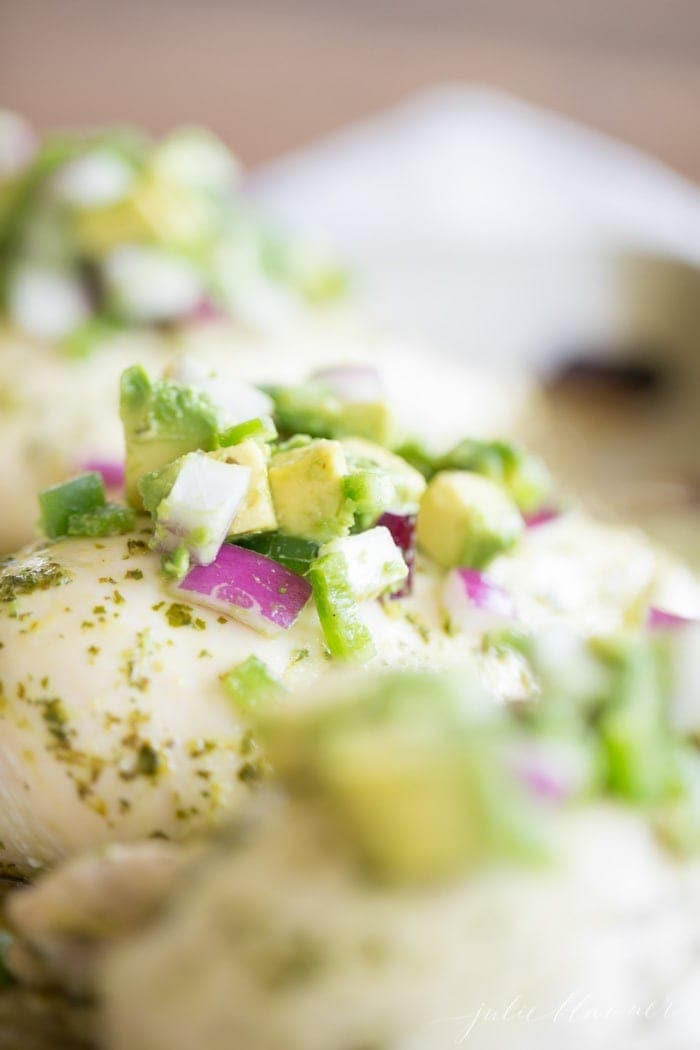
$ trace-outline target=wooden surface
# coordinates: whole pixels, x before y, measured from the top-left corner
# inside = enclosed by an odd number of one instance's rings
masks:
[[[429,84],[455,79],[490,83],[570,115],[654,153],[679,170],[700,180],[700,134],[697,117],[700,100],[700,0],[373,0],[269,0],[256,4],[210,0],[188,3],[175,0],[0,0],[0,99],[45,125],[132,119],[159,131],[183,120],[206,122],[233,144],[249,164],[265,160]]]

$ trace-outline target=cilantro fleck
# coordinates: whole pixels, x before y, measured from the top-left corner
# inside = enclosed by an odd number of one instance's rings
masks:
[[[180,603],[171,603],[167,609],[165,614],[169,624],[172,627],[193,626],[193,617],[191,607]]]
[[[161,767],[161,760],[158,754],[152,746],[148,743],[143,743],[139,749],[137,758],[136,771],[136,775],[155,776]]]
[[[60,699],[56,698],[52,698],[40,701],[43,708],[43,719],[47,726],[49,732],[61,747],[68,748],[70,744],[67,727],[68,721],[67,715]]]
[[[28,559],[15,567],[12,561],[0,573],[0,602],[13,602],[18,596],[29,594],[37,590],[44,590],[68,583],[73,578],[73,574],[53,560],[49,560],[44,554],[39,554]]]

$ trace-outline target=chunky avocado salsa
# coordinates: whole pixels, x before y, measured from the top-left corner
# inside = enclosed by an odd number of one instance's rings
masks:
[[[187,359],[178,363],[164,379],[152,379],[138,366],[127,369],[121,380],[120,410],[125,432],[127,508],[107,502],[99,474],[87,473],[41,493],[42,524],[47,536],[99,536],[133,529],[136,513],[147,512],[152,521],[151,547],[161,555],[163,568],[182,593],[264,630],[292,623],[308,600],[314,600],[330,657],[363,662],[374,656],[373,637],[360,616],[361,603],[408,594],[417,548],[443,569],[481,572],[495,556],[512,548],[526,527],[520,508],[540,507],[552,494],[552,482],[543,465],[525,451],[502,443],[465,443],[432,461],[425,452],[421,472],[400,451],[404,440],[378,390],[363,402],[350,384],[347,397],[337,384],[347,382],[346,369],[328,370],[302,386],[262,390],[233,379],[214,376]],[[247,592],[233,595],[242,580],[250,584]]]
[[[541,828],[522,801],[529,795],[567,800],[604,793],[644,807],[676,848],[694,848],[700,840],[700,770],[691,729],[674,722],[681,692],[698,663],[689,620],[636,598],[614,636],[529,624],[520,620],[508,589],[489,574],[493,563],[508,564],[531,532],[565,519],[568,508],[543,463],[525,449],[507,442],[465,439],[444,453],[421,448],[397,426],[375,371],[365,366],[325,369],[300,386],[258,388],[184,358],[157,380],[135,365],[121,376],[120,409],[126,440],[126,506],[107,501],[100,475],[90,472],[40,493],[41,523],[50,540],[134,533],[141,548],[161,560],[162,579],[190,624],[197,605],[272,637],[291,630],[305,609],[314,607],[329,662],[366,665],[378,654],[366,609],[379,601],[391,617],[412,594],[417,559],[437,580],[446,636],[464,637],[464,654],[476,647],[496,667],[505,653],[527,683],[519,703],[480,715],[483,684],[475,692],[440,676],[406,673],[368,686],[367,699],[288,718],[278,754],[280,705],[287,688],[260,656],[252,654],[220,677],[225,692],[279,770],[304,765],[304,789],[328,791],[362,840],[359,846],[375,866],[397,877],[420,877],[423,862],[441,870],[501,847],[539,851]],[[369,765],[386,780],[386,812],[376,811],[383,827],[398,823],[423,737],[441,755],[439,784],[460,827],[461,804],[480,808],[465,841],[448,826],[443,840],[418,855],[395,856],[390,837],[351,815],[365,788],[353,782],[370,768],[360,760],[363,746],[386,747],[387,764]],[[59,573],[50,586],[66,582]]]
[[[324,303],[343,294],[346,275],[323,251],[271,230],[250,208],[240,190],[240,163],[214,134],[196,127],[178,128],[157,142],[132,128],[54,132],[39,140],[18,117],[0,111],[0,138],[5,131],[8,156],[0,172],[0,316],[25,335],[58,344],[71,355],[83,357],[114,334],[133,327],[176,326],[194,321],[227,316],[255,326],[271,316],[288,315],[304,305]]]

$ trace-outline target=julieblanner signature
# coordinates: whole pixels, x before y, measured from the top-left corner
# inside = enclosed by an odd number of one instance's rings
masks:
[[[438,1019],[438,1023],[458,1026],[458,1032],[454,1040],[454,1046],[466,1043],[479,1027],[490,1024],[525,1024],[529,1025],[549,1023],[554,1024],[590,1024],[625,1018],[651,1021],[669,1018],[673,1011],[673,1003],[667,999],[651,1000],[646,1003],[633,1003],[626,1006],[602,1005],[589,993],[572,992],[556,1006],[546,1009],[528,1003],[523,996],[517,995],[504,1007],[498,1007],[482,1002],[470,1013]]]

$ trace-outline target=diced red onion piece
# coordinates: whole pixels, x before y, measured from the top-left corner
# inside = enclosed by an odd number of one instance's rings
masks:
[[[205,296],[200,299],[186,317],[186,321],[195,325],[212,323],[223,319],[226,315],[222,308],[210,298]]]
[[[231,544],[224,544],[213,562],[206,566],[195,566],[176,586],[177,592],[194,603],[203,605],[224,613],[267,635],[288,629],[292,626],[311,596],[311,587],[307,580],[263,555]]]
[[[409,571],[406,581],[402,588],[391,595],[392,599],[408,596],[412,592],[415,569],[416,547],[416,514],[398,514],[386,511],[378,520],[376,524],[387,528],[396,544],[400,548]]]
[[[647,614],[646,627],[651,630],[671,630],[685,627],[698,622],[697,619],[668,611],[657,607],[651,606]]]
[[[454,568],[446,576],[442,591],[442,604],[449,617],[451,626],[459,630],[482,633],[488,630],[510,623],[517,618],[516,610],[509,595],[486,575],[476,570],[464,568]]]
[[[87,472],[93,471],[101,474],[106,488],[113,490],[119,489],[123,487],[125,474],[123,461],[97,459],[88,459],[80,464],[80,470]]]
[[[381,400],[384,395],[384,390],[380,375],[377,369],[370,365],[357,364],[336,366],[318,370],[311,375],[311,380],[321,383],[339,400],[343,402],[372,402]]]
[[[527,529],[534,528],[548,524],[556,520],[561,516],[561,512],[558,508],[552,507],[543,507],[538,510],[523,516]]]
[[[535,797],[544,802],[563,803],[578,795],[585,787],[590,774],[590,769],[586,756],[578,747],[561,742],[543,741],[528,741],[517,748],[511,757],[511,767],[516,777]]]

